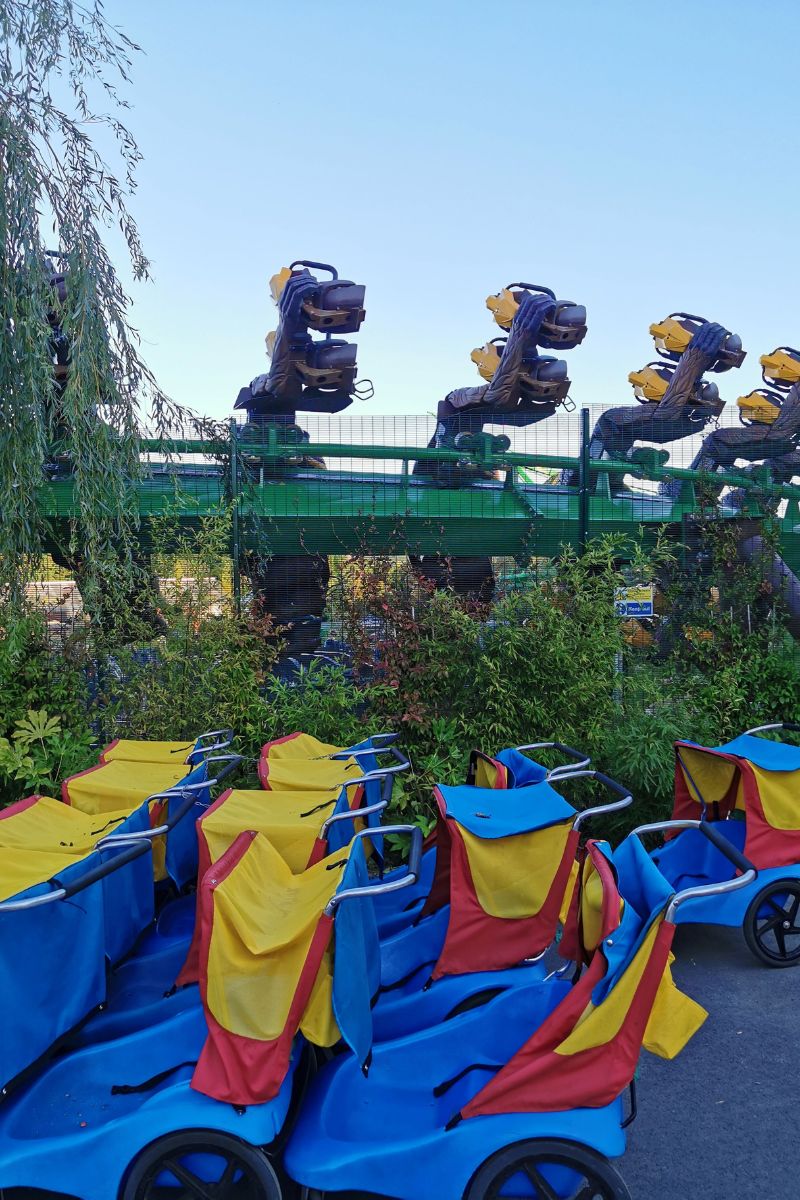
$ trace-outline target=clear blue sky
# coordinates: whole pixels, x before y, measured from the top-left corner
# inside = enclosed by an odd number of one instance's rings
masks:
[[[367,284],[367,319],[358,337],[360,373],[373,379],[377,396],[354,411],[365,414],[427,412],[451,387],[479,382],[468,352],[497,332],[483,303],[487,294],[518,278],[542,282],[589,308],[589,335],[569,358],[577,403],[619,403],[632,397],[626,374],[653,356],[647,325],[675,308],[698,312],[739,332],[751,354],[741,372],[723,378],[723,394],[729,401],[758,382],[757,356],[779,342],[800,343],[798,223],[800,109],[794,52],[800,41],[800,6],[793,0],[675,0],[665,7],[640,0],[337,0],[108,0],[106,13],[147,50],[135,66],[129,121],[145,155],[134,210],[153,264],[155,284],[137,292],[134,316],[161,384],[178,400],[217,417],[229,411],[239,387],[267,367],[263,339],[275,320],[266,280],[281,265],[298,256],[333,261],[342,275]]]

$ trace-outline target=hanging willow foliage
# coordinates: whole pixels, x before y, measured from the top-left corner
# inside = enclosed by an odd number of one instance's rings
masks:
[[[123,233],[134,280],[148,279],[149,267],[128,205],[141,152],[119,115],[127,106],[116,88],[127,81],[137,45],[106,21],[99,0],[84,6],[65,0],[0,0],[0,443],[0,597],[4,601],[6,631],[11,627],[8,614],[21,608],[26,585],[44,548],[58,542],[56,556],[76,569],[89,611],[110,613],[141,587],[136,541],[135,482],[140,473],[139,421],[145,418],[158,436],[189,417],[162,394],[140,354],[139,338],[129,321],[130,300],[115,270],[107,244],[116,227]],[[36,501],[51,464],[58,459],[72,473],[78,517],[67,530],[47,527]],[[60,301],[51,279],[52,262],[63,277]],[[58,257],[48,261],[47,249],[56,249]]]

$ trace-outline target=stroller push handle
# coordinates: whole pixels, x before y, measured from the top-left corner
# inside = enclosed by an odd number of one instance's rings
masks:
[[[184,801],[173,814],[169,815],[164,823],[142,831],[119,834],[110,834],[96,843],[95,849],[101,849],[115,845],[128,844],[132,845],[144,841],[151,841],[156,837],[168,833],[186,816],[196,803],[195,792],[209,787],[208,783],[195,783],[181,786],[147,797],[145,804],[164,800],[168,801],[177,797],[184,797]]]
[[[595,770],[577,770],[569,774],[564,774],[555,781],[560,782],[582,777],[594,779],[619,798],[611,803],[585,809],[577,814],[573,823],[573,829],[578,830],[589,817],[607,814],[627,808],[633,801],[633,797],[629,789],[615,780],[603,773]]]
[[[709,822],[686,819],[650,823],[635,828],[630,835],[639,837],[647,833],[693,829],[700,831],[725,857],[743,873],[731,880],[686,889],[674,894],[665,912],[665,919],[671,922],[677,909],[688,900],[732,892],[749,885],[757,878],[758,872],[751,862],[743,855]]]
[[[329,757],[334,761],[339,761],[349,758],[357,759],[363,757],[390,754],[401,765],[399,769],[407,769],[411,765],[409,759],[402,753],[398,747],[391,745],[380,747],[356,749],[345,751]],[[372,777],[376,777],[378,773],[384,773],[393,769],[397,772],[398,768],[379,768],[372,772]]]
[[[326,916],[333,916],[337,907],[345,900],[379,896],[411,886],[418,881],[423,850],[423,838],[422,831],[417,825],[391,825],[383,827],[380,831],[383,836],[394,834],[399,835],[410,834],[411,840],[407,873],[404,876],[387,881],[367,884],[363,887],[347,889],[337,893],[330,899],[324,911]],[[353,841],[367,837],[375,831],[367,829],[357,832]]]
[[[14,900],[3,901],[0,905],[0,912],[28,910],[62,899],[68,899],[105,878],[117,870],[121,869],[145,854],[149,853],[150,845],[148,840],[131,846],[114,857],[91,869],[74,883],[63,886],[59,885],[51,892],[38,896]],[[50,879],[51,884],[58,881]]]
[[[342,786],[347,787],[359,786],[367,782],[384,779],[397,774],[410,768],[410,760],[405,759],[396,765],[380,768],[349,780],[345,781]]]
[[[384,811],[388,804],[388,800],[382,800],[371,805],[350,810],[328,817],[321,827],[319,834],[320,838],[324,839],[330,826],[339,822],[346,820],[353,820]],[[361,831],[363,834],[367,831]]]
[[[700,830],[709,841],[743,873],[754,872],[755,868],[752,862],[745,857],[719,830],[715,825],[708,821],[701,821]]]
[[[219,729],[206,732],[197,736],[196,743],[204,743],[206,740],[223,739],[225,744],[229,745],[232,741],[234,737],[234,731],[231,729]]]
[[[213,786],[222,782],[235,772],[243,761],[243,756],[236,754],[229,754],[227,755],[213,755],[205,759],[205,764],[218,763],[224,763],[226,764],[216,776],[210,778],[200,786],[205,787]],[[188,785],[194,787],[198,785]],[[180,788],[176,790],[184,790]]]
[[[347,747],[326,757],[335,760],[351,757],[356,757],[385,752],[397,741],[400,735],[395,732],[384,732],[379,734],[371,735],[372,747],[359,747],[355,746]]]
[[[235,736],[233,729],[220,729],[203,733],[197,737],[195,749],[190,753],[188,761],[196,761],[200,762],[215,751],[226,749],[232,742]]]
[[[784,730],[790,732],[800,732],[800,723],[794,722],[780,722],[761,725],[745,731],[745,736],[752,735],[768,731]]]
[[[584,768],[588,767],[592,759],[583,752],[558,741],[544,741],[542,742],[526,744],[515,747],[516,751],[522,753],[532,750],[547,749],[554,749],[572,761],[557,766],[548,771],[547,779],[555,778],[564,771],[573,771],[576,767]]]

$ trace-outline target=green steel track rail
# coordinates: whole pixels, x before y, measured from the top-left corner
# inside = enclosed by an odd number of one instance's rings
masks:
[[[640,452],[638,461],[603,460],[584,469],[578,457],[496,451],[487,434],[469,452],[431,448],[334,443],[286,444],[273,432],[269,440],[258,443],[189,440],[145,441],[142,449],[151,456],[137,485],[143,544],[148,543],[148,517],[171,515],[186,527],[230,504],[234,512],[234,544],[240,551],[285,554],[322,553],[506,555],[521,559],[552,556],[565,544],[579,549],[588,537],[610,532],[640,535],[649,544],[666,524],[679,539],[686,519],[715,512],[722,519],[769,516],[780,499],[789,502],[779,521],[783,556],[792,569],[800,571],[800,487],[772,483],[767,471],[706,473],[664,465],[658,452]],[[54,521],[54,540],[62,540],[66,522],[78,515],[71,477],[66,473],[43,484],[39,504]],[[745,499],[741,511],[703,503],[703,492],[714,496],[722,485],[743,490]],[[574,471],[582,486],[561,486],[524,479],[526,471]],[[637,479],[676,483],[674,497],[623,487],[623,475]],[[336,470],[336,460],[402,464],[399,472]],[[449,486],[411,473],[414,461],[450,469]],[[288,464],[290,455],[327,459],[328,471]],[[504,481],[484,477],[496,471],[506,472]],[[203,461],[185,462],[187,454]],[[461,469],[467,460],[473,470]]]

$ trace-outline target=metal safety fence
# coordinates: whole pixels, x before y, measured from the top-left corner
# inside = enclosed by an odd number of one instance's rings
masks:
[[[593,538],[610,537],[646,546],[665,536],[684,546],[698,520],[728,523],[745,541],[769,526],[790,587],[800,567],[800,490],[791,483],[800,468],[792,440],[768,424],[737,424],[736,411],[725,409],[715,422],[687,415],[672,424],[659,418],[656,405],[634,405],[561,411],[545,420],[518,427],[483,413],[480,422],[442,429],[432,416],[306,416],[302,424],[225,425],[212,441],[180,436],[169,443],[143,441],[141,480],[137,481],[141,558],[162,596],[195,589],[211,607],[257,605],[289,633],[299,653],[337,636],[337,589],[344,587],[343,563],[373,559],[419,583],[487,601],[539,576],[566,547],[580,555]],[[32,602],[46,614],[53,637],[62,639],[88,619],[81,606],[75,481],[68,462],[56,465],[40,497],[51,524],[50,559],[30,591]]]

